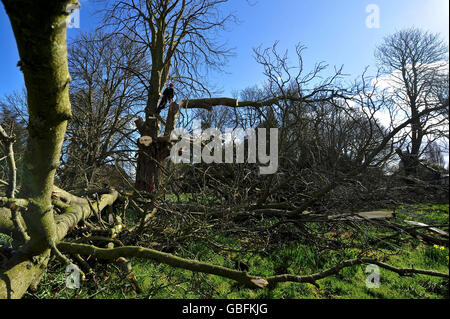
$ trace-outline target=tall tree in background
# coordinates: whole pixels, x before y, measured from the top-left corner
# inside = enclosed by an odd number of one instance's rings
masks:
[[[136,44],[125,37],[97,32],[88,34],[82,34],[69,46],[69,69],[73,80],[70,93],[73,117],[69,124],[67,132],[67,141],[63,146],[62,169],[58,173],[63,187],[67,185],[72,187],[81,181],[89,183],[94,180],[94,175],[112,161],[127,158],[127,154],[133,147],[129,141],[130,136],[135,130],[132,121],[136,114],[144,108],[145,102],[143,95],[144,88],[140,83],[139,78],[135,76],[135,72],[145,72],[146,66],[143,54]]]
[[[444,155],[442,149],[438,143],[434,142],[429,144],[427,149],[425,153],[425,156],[429,163],[436,165],[436,166],[441,168],[445,168],[446,162],[445,164]]]
[[[218,31],[224,28],[227,23],[232,20],[233,15],[221,15],[221,5],[229,0],[130,0],[114,2],[108,10],[105,19],[106,25],[115,26],[115,31],[130,37],[145,48],[151,64],[150,74],[138,74],[147,81],[147,101],[145,111],[145,121],[140,118],[135,123],[141,136],[149,136],[153,140],[150,145],[139,144],[136,177],[136,189],[152,192],[157,186],[161,161],[169,155],[167,139],[158,138],[161,119],[156,113],[160,94],[169,79],[175,80],[177,84],[176,90],[180,93],[180,87],[189,88],[193,91],[208,91],[201,80],[201,75],[210,68],[217,68],[222,66],[229,51],[216,41]],[[177,105],[171,104],[166,122],[164,135],[168,136],[175,125],[178,109]]]
[[[448,104],[448,46],[440,39],[439,35],[418,29],[410,28],[396,33],[385,38],[383,42],[376,50],[375,55],[381,67],[382,71],[389,75],[389,81],[393,94],[393,98],[397,106],[399,114],[403,113],[405,117],[413,119],[408,132],[409,145],[406,150],[397,150],[407,174],[417,175],[417,169],[422,152],[430,142],[442,136],[442,128],[448,121],[448,112],[442,111],[429,113],[425,116],[419,117],[421,111],[432,108],[440,104]]]

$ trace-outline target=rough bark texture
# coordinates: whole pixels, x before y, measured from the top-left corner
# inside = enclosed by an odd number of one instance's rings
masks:
[[[28,199],[27,213],[23,215],[30,240],[24,248],[24,255],[15,257],[0,273],[0,297],[18,298],[24,293],[31,283],[39,277],[45,268],[51,246],[56,244],[57,236],[52,207],[51,197],[55,171],[59,164],[59,158],[68,120],[71,116],[69,97],[69,83],[71,79],[68,72],[66,38],[66,19],[73,9],[79,5],[77,0],[44,0],[40,1],[28,0],[2,0],[10,20],[18,48],[20,59],[18,64],[23,72],[27,94],[29,121],[28,129],[29,137],[24,162],[22,192],[20,196]]]
[[[136,175],[136,181],[135,185],[136,189],[151,193],[156,189],[158,181],[159,173],[158,163],[156,163],[158,156],[158,150],[157,143],[152,143],[147,146],[138,142],[139,149],[138,153]],[[135,122],[141,136],[148,136],[152,138],[152,141],[156,141],[158,134],[158,123],[156,118],[148,118],[144,121],[140,118]]]
[[[113,204],[119,198],[119,193],[115,190],[113,190],[109,193],[101,195],[98,204],[94,202],[89,203],[87,199],[78,197],[64,191],[55,186],[53,192],[55,197],[64,199],[63,205],[64,205],[63,213],[59,215],[55,216],[56,232],[58,241],[59,240],[63,239],[71,229],[77,225],[81,220],[89,218],[95,213],[100,213],[104,208]],[[15,237],[14,233],[17,229],[13,220],[13,216],[10,209],[6,207],[0,207],[0,233],[10,234],[13,238]],[[25,210],[30,204],[27,200],[21,199],[16,199],[0,198],[0,204],[5,205],[12,203]],[[20,223],[25,222],[19,211],[18,218]],[[58,204],[56,198],[53,204]],[[26,231],[27,230],[26,225],[24,225]]]
[[[119,195],[117,191],[114,190],[109,193],[101,195],[97,206],[97,203],[90,203],[85,199],[78,198],[79,203],[72,205],[68,206],[61,215],[56,216],[55,220],[57,228],[57,236],[58,240],[62,240],[72,228],[76,226],[82,219],[86,219],[90,217],[94,214],[99,214],[104,208],[113,204],[117,199]]]
[[[159,131],[159,124],[157,118],[147,118],[145,122],[140,118],[134,122],[135,123],[141,136],[147,136],[152,139],[152,143],[145,145],[138,140],[138,148],[139,146],[137,165],[136,181],[135,185],[136,189],[152,193],[158,187],[160,170],[160,166],[162,162],[170,153],[170,133],[174,130],[179,114],[179,106],[175,103],[170,103],[169,112],[165,124],[164,137],[158,137]]]
[[[22,197],[30,199],[26,221],[29,234],[31,238],[29,248],[34,253],[43,253],[56,239],[56,231],[51,203],[51,195],[55,171],[59,164],[59,158],[68,120],[71,116],[71,111],[69,99],[69,87],[70,77],[68,72],[66,40],[66,19],[73,6],[78,4],[77,0],[41,1],[25,0],[21,1],[3,0],[4,5],[11,22],[21,60],[19,64],[24,75],[25,84],[27,89],[29,120],[29,138],[24,161]]]
[[[27,257],[22,255],[17,255],[10,260],[6,266],[6,270],[1,272],[0,273],[0,299],[17,299],[21,298],[31,284],[40,278],[45,270],[50,256],[50,251],[48,250],[31,260]]]
[[[150,50],[152,58],[152,68],[146,109],[145,110],[145,120],[139,119],[135,122],[138,130],[141,136],[150,136],[155,142],[159,134],[159,120],[155,117],[157,110],[158,101],[165,82],[168,76],[170,68],[170,63],[164,63],[164,43],[163,37],[158,36],[154,45]],[[165,154],[164,150],[167,146],[157,143],[152,143],[149,147],[138,143],[139,148],[137,160],[136,177],[136,181],[135,185],[136,189],[152,193],[157,188],[159,179],[160,163],[167,155],[163,156]]]

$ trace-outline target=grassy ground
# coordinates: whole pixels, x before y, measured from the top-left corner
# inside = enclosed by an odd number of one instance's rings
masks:
[[[149,261],[132,260],[134,274],[143,292],[137,295],[127,279],[122,278],[112,265],[101,265],[105,271],[99,271],[93,280],[81,282],[80,289],[72,290],[65,287],[66,275],[63,267],[53,264],[52,268],[45,276],[37,292],[25,297],[54,298],[358,298],[449,298],[449,283],[447,279],[418,275],[410,277],[401,277],[390,271],[380,269],[380,288],[367,288],[366,283],[366,264],[345,269],[338,275],[332,276],[319,281],[320,289],[310,284],[286,283],[280,284],[273,289],[263,289],[253,290],[242,287],[232,281],[215,276],[193,273]],[[358,251],[354,249],[346,249],[339,251],[316,251],[314,247],[291,244],[265,257],[242,253],[238,254],[250,267],[250,273],[265,276],[277,273],[310,274],[332,266],[339,261],[356,257]],[[398,245],[396,254],[391,256],[387,262],[398,267],[411,267],[432,270],[449,273],[448,247],[427,246],[415,240]],[[421,205],[414,208],[400,207],[397,212],[397,220],[409,219],[436,224],[449,224],[449,205]],[[203,242],[191,243],[185,250],[174,252],[179,255],[229,267],[233,266],[227,252],[213,252]],[[226,238],[216,235],[215,240],[239,249],[242,238]]]

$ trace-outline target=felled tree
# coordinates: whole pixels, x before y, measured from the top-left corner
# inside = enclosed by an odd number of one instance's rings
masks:
[[[169,155],[167,138],[163,139],[158,138],[160,134],[159,129],[162,119],[156,113],[161,91],[169,78],[177,81],[177,92],[182,87],[196,91],[207,91],[199,80],[205,69],[212,67],[221,67],[228,51],[215,41],[215,32],[225,26],[233,17],[229,15],[221,16],[220,5],[225,3],[229,0],[177,0],[173,1],[165,0],[151,1],[137,0],[115,2],[108,10],[104,20],[106,25],[115,26],[115,31],[131,38],[143,47],[148,54],[151,65],[150,74],[137,73],[147,87],[147,105],[145,109],[145,119],[140,118],[135,122],[140,135],[150,137],[153,143],[138,143],[139,149],[137,161],[136,182],[136,189],[152,192],[157,186],[161,161]],[[171,104],[169,114],[164,124],[166,128],[164,135],[168,136],[176,123],[178,108],[176,104]]]
[[[235,280],[250,287],[263,287],[281,282],[316,283],[316,281],[339,272],[343,268],[366,263],[372,263],[403,275],[417,273],[448,278],[448,274],[416,269],[399,269],[374,259],[360,258],[344,261],[331,268],[311,275],[301,276],[290,274],[260,277],[241,271],[193,260],[189,260],[151,249],[141,247],[127,246],[112,248],[102,248],[91,245],[62,241],[69,231],[83,219],[87,219],[95,213],[101,224],[100,211],[118,199],[118,192],[113,190],[101,196],[95,206],[87,199],[76,197],[54,186],[54,178],[68,121],[71,117],[71,109],[69,101],[69,88],[70,78],[67,65],[66,32],[66,18],[79,3],[75,0],[43,0],[38,2],[31,0],[2,0],[12,25],[18,48],[27,91],[29,120],[28,130],[29,136],[24,164],[23,185],[19,198],[0,198],[0,233],[11,234],[16,251],[0,267],[0,298],[20,298],[30,285],[38,283],[47,265],[51,253],[66,262],[70,261],[61,252],[76,255],[89,256],[110,261],[123,257],[133,257],[150,259],[176,267],[216,275]],[[181,106],[210,108],[215,105],[239,106],[249,104],[231,99],[224,98],[182,101]],[[280,98],[272,98],[266,101],[249,103],[256,106],[268,103],[279,103]],[[383,148],[397,131],[386,137],[379,149]],[[173,104],[168,118],[175,118],[176,105]],[[63,213],[55,216],[53,205],[58,206]],[[304,101],[312,96],[307,95],[298,98]],[[157,123],[155,119],[147,118],[148,123]],[[173,127],[166,123],[166,133]],[[318,89],[315,94],[328,90]],[[411,122],[407,121],[399,130]],[[58,199],[52,201],[52,194]],[[299,215],[294,210],[291,215]],[[8,196],[15,194],[13,189]]]

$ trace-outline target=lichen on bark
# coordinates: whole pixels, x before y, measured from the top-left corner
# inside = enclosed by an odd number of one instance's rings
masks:
[[[71,116],[71,108],[69,98],[69,88],[70,78],[68,70],[66,38],[66,22],[71,9],[79,5],[77,0],[2,0],[14,33],[20,58],[18,65],[22,70],[27,91],[27,99],[29,119],[28,131],[29,135],[24,161],[23,176],[23,186],[19,197],[28,199],[29,203],[27,210],[23,215],[30,240],[24,250],[27,255],[49,255],[50,247],[57,242],[57,232],[53,214],[51,198],[55,172],[59,164],[60,153],[67,125],[67,121]],[[26,290],[37,274],[31,276],[33,266],[29,269],[23,265],[28,261],[23,261],[12,265],[7,269],[0,272],[0,292],[9,281],[9,290],[13,290],[14,296],[18,296]],[[11,292],[5,297],[12,297]]]

